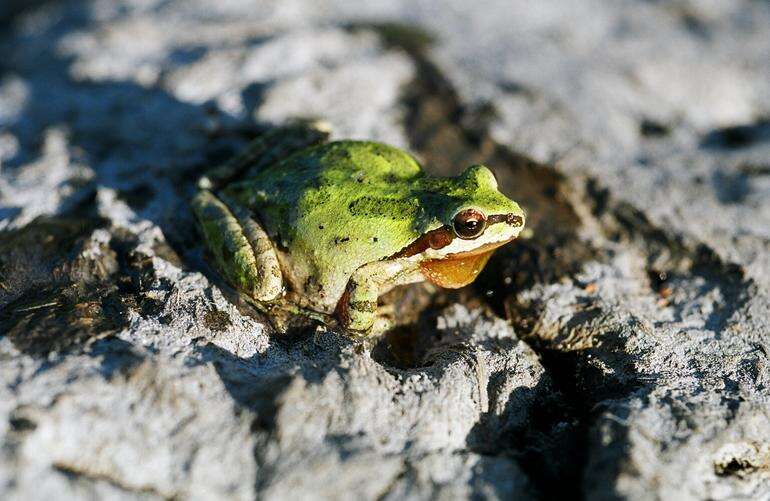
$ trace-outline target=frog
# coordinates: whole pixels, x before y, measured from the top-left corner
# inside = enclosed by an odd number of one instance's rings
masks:
[[[474,281],[496,249],[514,240],[524,228],[526,215],[519,204],[502,193],[492,170],[481,164],[470,165],[455,177],[429,176],[415,157],[399,148],[370,140],[330,140],[331,129],[326,122],[305,120],[273,128],[252,141],[240,154],[201,176],[191,206],[210,259],[223,279],[254,304],[267,305],[286,300],[302,309],[334,319],[349,333],[365,336],[372,332],[378,316],[378,297],[398,286],[426,281],[442,288],[460,288]]]

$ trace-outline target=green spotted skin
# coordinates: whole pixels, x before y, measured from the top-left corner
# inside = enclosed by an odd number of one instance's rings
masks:
[[[455,213],[464,208],[473,207],[491,214],[524,214],[519,206],[499,192],[493,174],[484,166],[472,166],[454,178],[427,177],[414,157],[396,148],[375,142],[361,141],[337,141],[303,149],[238,181],[232,182],[220,191],[223,198],[246,209],[262,226],[276,249],[285,279],[319,311],[331,312],[342,295],[351,276],[364,265],[377,262],[395,254],[429,231],[451,223]],[[366,310],[377,300],[367,297]]]

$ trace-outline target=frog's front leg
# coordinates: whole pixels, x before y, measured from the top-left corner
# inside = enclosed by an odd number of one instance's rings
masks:
[[[343,325],[349,330],[364,332],[370,330],[377,316],[377,307],[378,297],[387,290],[395,286],[423,281],[424,278],[417,265],[406,260],[399,259],[387,261],[378,261],[364,265],[354,272],[349,281],[345,292],[339,302],[337,308],[337,315]]]
[[[233,203],[227,204],[208,190],[201,190],[192,201],[192,207],[201,229],[207,246],[214,258],[218,268],[231,284],[257,301],[271,301],[280,297],[283,291],[283,280],[277,256],[267,234],[258,223],[251,218],[247,211]]]

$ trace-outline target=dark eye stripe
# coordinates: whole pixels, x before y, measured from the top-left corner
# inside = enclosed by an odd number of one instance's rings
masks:
[[[398,252],[388,257],[387,259],[392,259],[396,258],[409,257],[423,252],[429,248],[438,249],[450,245],[454,238],[454,233],[450,227],[446,226],[442,226],[425,234]]]
[[[520,227],[524,225],[524,218],[520,216],[512,214],[498,214],[489,216],[488,220],[488,224],[494,224],[504,222],[514,227]]]

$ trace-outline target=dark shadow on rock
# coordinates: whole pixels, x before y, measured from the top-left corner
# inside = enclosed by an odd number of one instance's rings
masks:
[[[243,359],[211,343],[196,346],[201,362],[212,364],[229,394],[238,405],[255,413],[255,426],[260,430],[269,432],[275,428],[275,417],[278,411],[280,396],[291,382],[293,378],[288,370],[273,373],[269,375],[257,373],[254,369],[254,365],[259,365],[257,360]]]
[[[146,284],[157,282],[152,265],[146,257],[133,252],[135,245],[130,236],[114,231],[110,242],[94,239],[95,232],[105,229],[108,223],[91,212],[76,215],[41,217],[19,229],[0,232],[0,335],[9,339],[16,349],[42,362],[37,372],[52,368],[72,354],[84,354],[101,360],[101,372],[108,379],[117,371],[129,370],[146,356],[147,348],[138,349],[127,342],[116,338],[115,334],[127,326],[132,312],[144,316],[157,315],[163,303],[154,296],[158,290],[148,292]],[[160,280],[159,287],[171,288]]]
[[[115,337],[111,336],[97,341],[89,348],[88,354],[92,357],[99,359],[101,363],[100,368],[100,372],[105,379],[110,379],[118,375],[127,375],[144,360],[146,355],[138,350],[134,345],[126,341]]]
[[[741,204],[751,192],[751,188],[749,180],[749,176],[741,172],[724,172],[721,169],[714,172],[712,179],[712,185],[720,202],[727,204]]]
[[[12,53],[7,68],[22,79],[28,91],[24,109],[8,127],[9,132],[18,138],[20,146],[16,155],[3,164],[10,170],[35,160],[41,155],[41,139],[45,130],[54,125],[64,125],[70,151],[95,171],[95,180],[83,189],[110,188],[141,218],[148,219],[160,227],[177,254],[184,259],[187,249],[195,246],[195,231],[186,203],[194,191],[195,179],[206,169],[232,155],[258,132],[258,127],[222,113],[208,103],[200,105],[182,102],[160,87],[145,87],[131,81],[75,81],[71,75],[74,59],[57,51],[58,44],[66,36],[91,26],[93,22],[88,1],[73,0],[56,4],[61,16],[42,33],[25,38],[22,45],[12,33],[1,42]],[[169,56],[172,64],[184,64],[206,55],[204,47],[178,50]]]
[[[770,119],[764,118],[748,124],[742,124],[715,129],[708,132],[702,137],[700,144],[702,148],[731,150],[750,147],[760,143],[770,142]]]
[[[52,2],[47,8],[56,9],[53,22],[37,34],[21,36],[10,27],[0,38],[0,47],[10,53],[2,68],[22,78],[28,94],[23,110],[6,129],[19,140],[19,152],[3,164],[10,171],[41,157],[44,132],[52,126],[63,126],[67,139],[67,147],[74,160],[88,165],[96,175],[86,186],[71,185],[73,204],[63,200],[61,217],[43,218],[17,231],[6,232],[0,239],[16,246],[0,256],[0,267],[19,269],[19,262],[36,261],[26,268],[52,269],[69,266],[77,250],[70,237],[84,239],[97,227],[105,227],[106,221],[97,216],[95,192],[98,187],[111,188],[140,218],[149,220],[161,229],[169,245],[157,254],[175,264],[210,274],[208,267],[200,266],[198,237],[187,205],[199,174],[235,153],[259,132],[260,127],[249,121],[244,122],[222,113],[208,103],[197,105],[180,101],[160,87],[144,87],[131,81],[76,81],[71,75],[74,59],[59,52],[59,43],[68,35],[94,26],[90,3],[83,0]],[[0,294],[9,298],[1,318],[3,334],[10,336],[22,350],[38,356],[84,346],[92,338],[124,326],[128,309],[147,316],[157,311],[145,289],[152,277],[142,277],[149,271],[134,252],[135,238],[112,229],[112,254],[119,265],[95,282],[68,271],[42,278],[35,287],[7,287],[8,272],[0,276]],[[204,46],[172,52],[170,64],[186,64],[206,55]],[[0,217],[9,218],[20,213],[17,207],[2,207]]]
[[[255,82],[248,85],[241,91],[241,95],[244,106],[247,110],[253,110],[263,101],[265,93],[269,87],[269,84],[264,82]]]
[[[21,213],[22,209],[19,207],[9,207],[0,207],[0,220],[9,219],[17,216]]]
[[[750,292],[755,286],[753,280],[747,277],[745,271],[741,266],[722,259],[715,250],[705,243],[687,241],[681,236],[653,223],[644,213],[627,203],[613,200],[608,191],[600,187],[594,179],[585,186],[593,204],[592,213],[604,225],[603,230],[610,239],[638,249],[646,256],[651,288],[665,299],[671,292],[668,286],[674,279],[688,281],[699,279],[704,282],[700,286],[702,295],[717,289],[724,298],[706,318],[706,328],[720,333],[727,325],[731,317],[747,305]],[[747,173],[764,172],[760,166],[743,167]]]
[[[51,3],[57,0],[4,0],[0,5],[0,29],[6,29],[21,15],[32,10],[48,3]]]
[[[744,308],[749,301],[751,291],[754,286],[752,280],[746,278],[744,269],[737,264],[726,262],[712,249],[705,245],[699,245],[695,251],[694,261],[690,272],[695,276],[703,278],[705,282],[703,295],[708,290],[718,288],[723,298],[719,305],[709,314],[706,320],[706,328],[715,332],[721,333],[735,313]]]
[[[437,369],[435,356],[467,341],[450,337],[436,328],[438,319],[442,311],[451,304],[458,303],[466,304],[470,307],[483,306],[479,301],[468,295],[468,291],[460,290],[437,289],[433,286],[426,284],[417,284],[397,288],[382,297],[381,302],[390,306],[398,313],[393,320],[394,326],[375,343],[371,352],[372,359],[387,369],[396,373],[413,370],[430,372]]]
[[[266,352],[248,357],[240,357],[210,342],[201,342],[195,346],[196,357],[190,359],[189,364],[211,363],[231,396],[239,405],[256,413],[262,429],[269,432],[273,429],[275,413],[279,406],[280,395],[296,377],[300,377],[310,384],[320,384],[329,373],[335,371],[343,371],[340,367],[340,352],[346,346],[355,343],[342,335],[327,331],[315,334],[312,330],[301,333],[295,333],[291,341],[283,342],[277,338],[271,343]]]
[[[635,395],[643,398],[652,388],[629,362],[624,339],[620,334],[604,333],[598,347],[570,350],[553,347],[530,338],[547,372],[534,387],[518,387],[511,392],[500,414],[491,411],[481,417],[468,436],[469,449],[488,455],[501,455],[514,459],[529,478],[541,499],[584,499],[589,492],[605,492],[608,499],[613,497],[613,481],[619,471],[620,465],[605,465],[600,472],[603,484],[589,488],[583,483],[588,478],[597,481],[587,468],[591,460],[592,428],[601,412],[603,403]],[[491,375],[488,386],[490,400],[494,401],[496,388],[504,387],[498,380],[507,376],[504,372]],[[619,432],[610,447],[618,451],[625,451],[628,436]],[[587,318],[575,318],[572,325],[564,325],[564,332],[583,325],[597,316],[589,313]],[[600,365],[610,368],[610,374],[600,369]]]
[[[117,260],[111,249],[102,246],[95,258],[83,257],[84,248],[92,248],[95,243],[89,240],[93,231],[104,226],[107,222],[95,216],[76,218],[41,217],[21,229],[0,232],[0,335],[8,337],[17,349],[32,356],[45,358],[53,352],[60,353],[82,346],[91,340],[118,330],[126,324],[126,311],[119,296],[117,287],[110,281],[117,271]]]
[[[254,457],[260,468],[255,478],[255,490],[261,492],[273,474],[269,465],[271,461],[264,457],[270,450],[266,443],[272,440],[277,429],[277,415],[281,407],[283,394],[299,376],[309,384],[320,384],[331,371],[345,372],[340,367],[340,352],[351,340],[330,332],[321,333],[319,337],[307,331],[304,335],[297,335],[291,343],[272,342],[266,352],[248,357],[240,357],[210,342],[202,342],[195,347],[197,357],[189,359],[188,363],[192,365],[203,363],[212,364],[231,398],[243,409],[252,412],[251,430],[255,435]]]
[[[639,125],[639,132],[642,137],[649,138],[661,138],[670,135],[671,129],[668,125],[649,118],[643,118]]]

